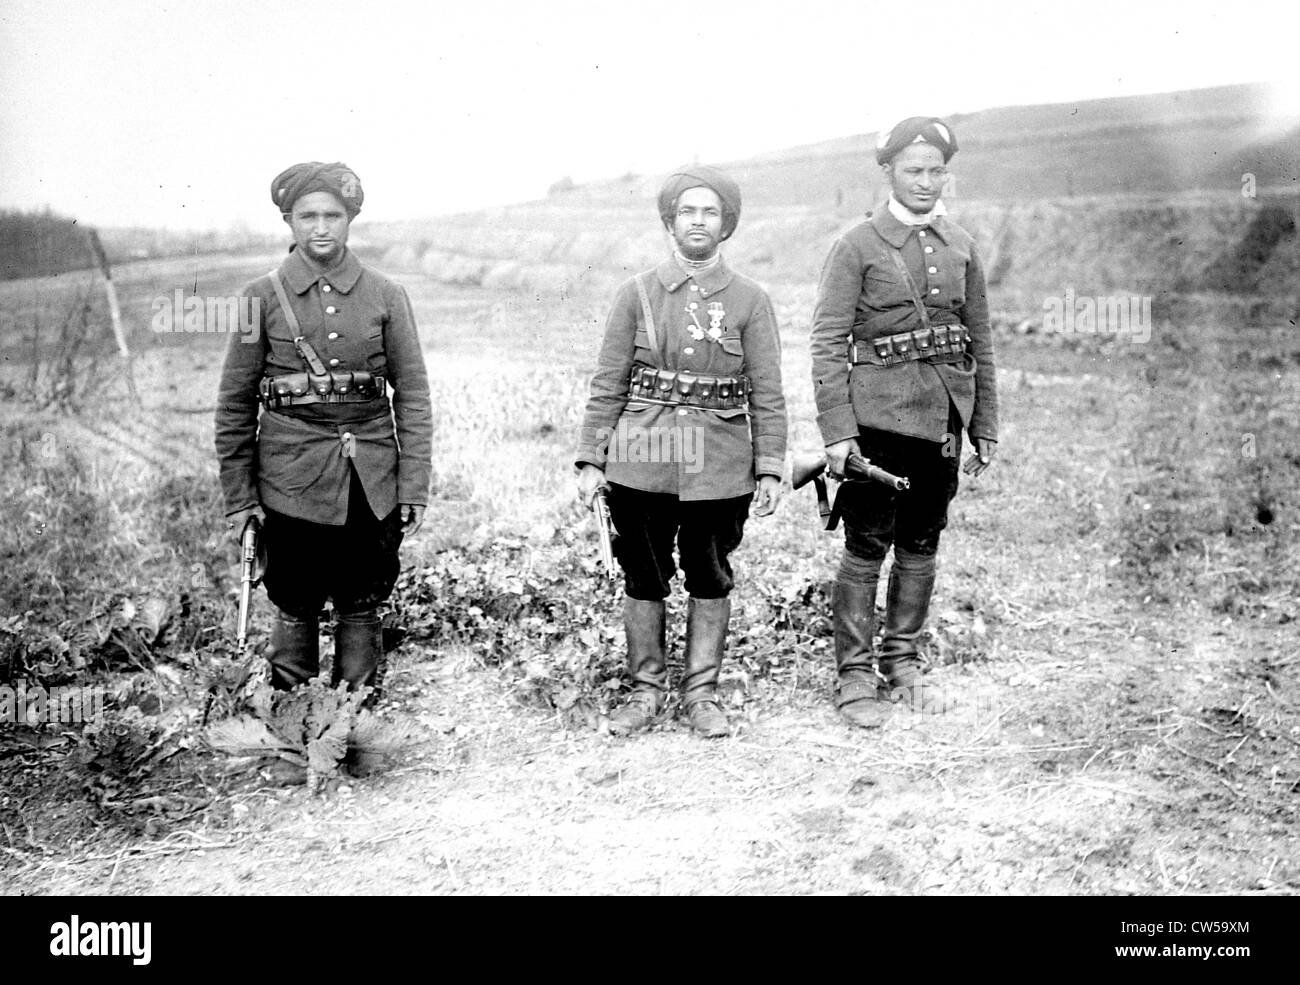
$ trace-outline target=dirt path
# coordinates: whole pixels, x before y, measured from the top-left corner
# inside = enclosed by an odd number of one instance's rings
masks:
[[[1243,771],[1224,773],[1210,755],[1239,741],[1216,743],[1226,716],[1204,712],[1239,700],[1238,680],[1214,691],[1173,661],[1190,659],[1171,648],[1119,650],[1128,634],[1104,630],[1091,641],[1123,658],[1123,680],[1098,663],[1082,670],[1071,659],[1075,647],[1038,659],[944,674],[964,705],[932,719],[897,712],[879,732],[848,730],[820,694],[804,693],[773,713],[760,712],[731,739],[705,744],[670,721],[643,738],[617,739],[594,732],[568,733],[540,713],[522,710],[493,674],[457,657],[398,665],[389,713],[417,723],[420,737],[392,771],[312,796],[303,787],[267,788],[233,798],[230,824],[183,831],[103,857],[46,865],[17,874],[17,892],[169,894],[290,893],[1137,893],[1294,891],[1298,842],[1289,817],[1272,817],[1256,763],[1238,751]],[[1217,640],[1219,655],[1247,652],[1253,642],[1234,632]]]

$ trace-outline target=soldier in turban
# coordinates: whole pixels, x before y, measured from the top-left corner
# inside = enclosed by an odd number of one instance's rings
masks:
[[[940,197],[957,144],[951,125],[934,117],[913,117],[900,122],[880,138],[876,156],[891,190],[887,205],[835,241],[822,272],[811,332],[812,368],[818,419],[832,473],[842,473],[849,452],[858,452],[888,472],[910,477],[911,490],[897,491],[875,483],[845,483],[839,494],[846,540],[832,601],[837,672],[835,702],[844,721],[862,728],[880,724],[887,709],[900,705],[932,714],[943,710],[944,701],[932,680],[927,680],[918,647],[936,578],[936,556],[950,501],[956,493],[963,428],[975,448],[964,472],[977,477],[991,464],[998,434],[996,378],[983,269],[971,235],[949,219]],[[877,588],[883,561],[892,547],[893,556],[879,653],[874,644]]]
[[[431,468],[432,413],[426,370],[411,305],[403,288],[362,263],[347,248],[349,226],[365,198],[358,177],[342,163],[309,162],[285,170],[271,183],[271,198],[293,235],[293,247],[280,267],[246,286],[244,296],[260,298],[260,333],[232,337],[220,382],[216,415],[216,445],[229,525],[237,536],[251,515],[263,516],[267,566],[263,582],[278,612],[266,653],[273,687],[287,689],[319,673],[318,616],[328,600],[336,615],[334,677],[353,688],[377,685],[382,651],[379,609],[396,581],[400,540],[420,529],[426,504]]]
[[[770,515],[777,505],[784,462],[787,426],[780,371],[780,346],[776,320],[768,296],[756,283],[732,271],[717,249],[735,230],[742,209],[739,186],[717,167],[692,165],[670,174],[658,197],[658,213],[675,246],[671,258],[626,282],[617,293],[606,327],[576,454],[580,498],[589,504],[597,489],[605,486],[616,535],[615,552],[624,573],[624,614],[630,694],[609,719],[610,730],[623,735],[649,727],[664,709],[668,690],[665,603],[676,568],[675,546],[689,596],[680,707],[693,730],[705,737],[721,737],[730,729],[716,693],[731,612],[729,594],[734,584],[729,555],[739,546],[752,501],[756,516]]]

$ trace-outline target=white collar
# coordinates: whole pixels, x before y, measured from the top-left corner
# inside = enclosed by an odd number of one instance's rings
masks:
[[[902,223],[909,226],[923,226],[928,225],[936,218],[947,214],[946,207],[941,199],[937,199],[933,207],[929,212],[921,214],[915,213],[903,206],[891,192],[887,205],[888,210],[892,216]]]

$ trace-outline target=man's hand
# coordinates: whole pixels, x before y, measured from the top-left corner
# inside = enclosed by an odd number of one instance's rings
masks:
[[[596,492],[599,488],[608,487],[603,470],[589,463],[585,463],[580,467],[577,478],[578,494],[580,500],[586,507],[590,508]]]
[[[989,467],[996,452],[997,441],[984,438],[974,438],[975,453],[970,456],[962,468],[966,474],[976,477],[980,475]]]
[[[835,443],[826,447],[827,470],[832,477],[839,479],[844,477],[847,458],[851,453],[861,454],[859,445],[855,438],[849,438]]]
[[[227,528],[229,538],[237,543],[241,541],[243,532],[249,518],[255,515],[264,525],[265,517],[261,507],[249,507],[227,515]]]
[[[758,477],[758,484],[753,506],[754,515],[762,517],[769,516],[774,513],[781,498],[782,492],[781,480],[777,477],[766,475]]]
[[[399,508],[401,520],[401,531],[404,536],[412,536],[421,528],[427,506],[412,504],[401,504]]]

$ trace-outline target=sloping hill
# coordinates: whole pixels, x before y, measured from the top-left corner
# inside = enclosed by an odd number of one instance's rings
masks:
[[[1295,232],[1300,172],[1300,129],[1269,117],[1265,86],[1246,85],[1146,96],[994,109],[951,118],[962,147],[955,161],[956,187],[947,200],[954,215],[977,236],[996,285],[1004,292],[1060,293],[1069,288],[1091,294],[1121,290],[1147,294],[1212,291],[1300,297],[1300,260]],[[365,236],[386,250],[385,263],[394,269],[418,269],[439,280],[548,291],[574,291],[584,280],[620,276],[657,260],[666,249],[652,206],[661,177],[631,175],[561,191],[544,200],[470,214],[365,227]],[[884,195],[874,158],[875,134],[863,134],[725,163],[745,189],[745,216],[729,253],[757,276],[770,281],[813,281],[832,238]]]

